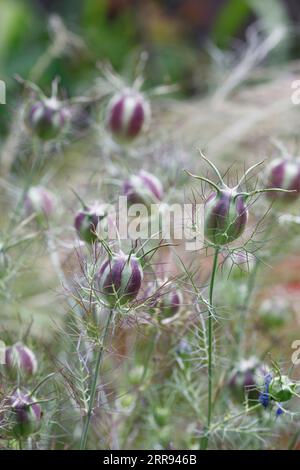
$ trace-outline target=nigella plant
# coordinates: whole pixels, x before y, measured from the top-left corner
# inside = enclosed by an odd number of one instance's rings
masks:
[[[286,411],[283,407],[282,403],[286,404],[288,402],[294,397],[299,397],[296,391],[299,383],[293,381],[286,375],[281,374],[279,367],[275,364],[274,370],[267,373],[263,376],[262,384],[259,388],[260,392],[259,395],[259,403],[264,409],[268,409],[273,410],[275,406],[275,416],[278,417]]]
[[[84,205],[84,207],[80,210],[77,213],[74,220],[74,226],[80,238],[87,243],[90,244],[107,237],[109,228],[109,215],[107,211],[107,205],[99,203],[94,203],[88,206]]]
[[[56,199],[53,193],[51,192],[43,186],[39,185],[30,187],[27,191],[24,198],[24,207],[26,215],[29,216],[34,215],[37,221],[41,223],[50,218],[53,214],[55,210],[56,206]]]
[[[148,205],[157,203],[163,200],[164,193],[163,186],[160,180],[154,175],[142,169],[139,173],[132,175],[124,181],[122,191],[123,195],[127,197],[128,204],[144,204]]]
[[[146,92],[142,91],[144,80],[143,74],[148,55],[144,51],[141,55],[136,69],[137,73],[132,81],[125,80],[114,71],[110,65],[101,66],[101,76],[97,82],[97,87],[101,94],[107,95],[109,99],[104,110],[104,116],[105,126],[114,141],[121,145],[128,144],[142,136],[149,129],[151,118],[151,112],[150,97],[168,93],[177,89],[173,86],[160,86],[152,90]]]
[[[189,175],[206,183],[212,188],[212,192],[206,200],[204,208],[204,236],[208,245],[214,249],[214,253],[213,264],[209,286],[208,313],[208,326],[207,330],[208,346],[207,362],[208,372],[208,398],[207,425],[201,440],[201,449],[207,449],[209,441],[213,409],[213,345],[214,341],[213,320],[215,316],[215,310],[213,304],[213,293],[216,275],[218,267],[218,256],[222,248],[230,244],[239,238],[244,232],[248,222],[249,202],[255,195],[266,192],[291,192],[282,188],[271,188],[255,189],[252,191],[244,191],[242,187],[251,171],[258,167],[262,162],[255,164],[246,171],[236,186],[231,187],[226,184],[220,172],[214,164],[201,153],[202,158],[212,169],[217,177],[218,182],[216,183],[203,176],[199,176],[188,173]]]
[[[267,187],[273,187],[294,191],[289,193],[280,192],[271,192],[269,195],[275,202],[288,203],[295,201],[299,197],[300,191],[300,158],[294,158],[288,155],[288,156],[277,158],[271,161],[266,170]]]
[[[22,442],[21,441],[25,438],[38,432],[41,426],[42,412],[41,406],[35,397],[27,390],[17,388],[12,394],[7,397],[2,416],[0,414],[0,419],[3,423],[3,427],[8,429],[8,434]]]
[[[143,269],[140,261],[134,254],[126,255],[120,250],[118,253],[108,257],[102,264],[100,268],[96,279],[98,295],[101,301],[111,307],[122,306],[135,299],[140,289],[143,278]]]
[[[11,377],[16,378],[19,374],[25,376],[31,376],[37,373],[38,364],[37,359],[33,351],[26,346],[20,342],[6,348],[5,351],[5,369]]]
[[[103,350],[111,323],[114,317],[115,313],[119,312],[123,313],[130,308],[130,304],[135,300],[140,290],[143,278],[143,257],[140,258],[132,252],[128,255],[120,250],[114,254],[107,245],[103,245],[106,246],[107,256],[101,264],[94,278],[93,292],[97,302],[104,308],[108,310],[108,312],[106,324],[96,357],[96,363],[95,368],[92,372],[92,378],[87,414],[84,421],[80,444],[80,449],[85,449],[86,447],[90,423],[96,394],[98,378],[102,362]]]
[[[24,115],[24,123],[29,132],[36,136],[40,139],[45,141],[54,139],[60,136],[66,130],[70,120],[70,111],[67,103],[59,100],[57,96],[58,88],[58,80],[54,80],[52,86],[52,94],[49,99],[35,84],[28,84],[33,91],[35,96],[26,107]]]
[[[149,103],[141,93],[133,88],[126,88],[111,98],[106,111],[106,123],[107,127],[115,140],[123,142],[129,142],[139,136],[149,126],[151,113]]]

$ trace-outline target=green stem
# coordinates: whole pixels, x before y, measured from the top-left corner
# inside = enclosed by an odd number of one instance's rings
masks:
[[[89,401],[88,410],[85,421],[80,443],[80,450],[84,450],[86,447],[87,440],[90,423],[96,394],[97,386],[103,354],[104,346],[109,327],[113,313],[113,310],[110,311],[106,324],[97,356],[95,368],[92,380],[90,395]]]
[[[214,256],[213,265],[210,282],[209,293],[209,305],[208,328],[208,402],[207,425],[207,431],[205,436],[201,439],[200,446],[201,450],[206,450],[208,446],[210,428],[211,424],[213,403],[212,402],[212,392],[213,364],[213,318],[214,314],[213,301],[213,292],[216,274],[217,270],[217,266],[219,250],[219,246],[216,246]]]

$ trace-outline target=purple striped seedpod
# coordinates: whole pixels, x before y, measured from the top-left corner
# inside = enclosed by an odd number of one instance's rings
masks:
[[[143,95],[132,89],[127,89],[112,98],[108,105],[106,119],[107,127],[114,138],[117,140],[126,142],[134,139],[140,135],[148,126],[150,119],[150,106],[143,96]]]
[[[170,291],[164,294],[162,293],[158,303],[159,309],[162,316],[167,317],[172,317],[177,314],[180,310],[182,306],[183,302],[183,297],[182,292],[178,289],[170,289]]]
[[[100,268],[97,278],[98,295],[103,301],[103,303],[112,307],[117,305],[122,306],[135,299],[140,289],[143,278],[143,272],[141,264],[137,257],[134,255],[125,255],[122,251],[110,257],[105,261],[104,261]]]
[[[278,188],[286,190],[292,190],[295,192],[288,193],[277,191],[267,193],[268,197],[272,198],[273,200],[285,202],[292,202],[296,200],[299,196],[300,188],[300,159],[284,158],[279,158],[272,161],[269,165],[266,170],[267,188]]]
[[[43,186],[32,186],[25,195],[24,202],[24,206],[27,217],[35,213],[36,218],[41,220],[49,218],[54,212],[56,203],[55,195],[53,194]]]
[[[204,234],[207,239],[217,245],[222,245],[230,243],[239,237],[243,232],[246,226],[248,218],[248,211],[244,196],[239,194],[234,189],[226,188],[211,194],[205,204],[205,211],[204,216],[205,220],[204,227]]]
[[[34,353],[27,347],[20,342],[19,342],[5,349],[5,366],[7,371],[12,377],[16,377],[19,375],[30,376],[34,375],[37,371],[38,365],[36,357]]]
[[[31,104],[27,109],[24,120],[26,126],[33,134],[38,136],[42,140],[49,140],[57,137],[65,130],[70,119],[70,115],[69,110],[63,107],[62,103],[55,98],[51,98],[49,99],[39,100]]]
[[[17,389],[7,398],[4,411],[2,417],[2,423],[3,427],[8,429],[9,434],[18,439],[25,438],[35,433],[40,429],[42,416],[42,410],[40,404],[38,404],[36,399],[26,390]]]
[[[164,193],[162,184],[160,180],[155,176],[147,171],[141,170],[138,174],[130,176],[127,180],[124,181],[123,188],[123,195],[125,195],[129,204],[144,204],[149,205],[154,204],[162,200]]]
[[[94,243],[100,238],[106,238],[108,230],[108,215],[106,211],[106,204],[98,204],[96,203],[88,208],[83,209],[78,212],[75,218],[74,223],[75,228],[80,238],[84,241],[88,243]]]

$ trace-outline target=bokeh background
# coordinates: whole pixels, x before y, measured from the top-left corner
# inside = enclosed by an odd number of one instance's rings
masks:
[[[128,67],[137,51],[144,49],[150,53],[147,74],[148,81],[158,83],[167,80],[179,82],[183,94],[188,95],[205,92],[207,87],[205,68],[210,59],[207,49],[212,42],[215,46],[226,49],[238,47],[239,42],[245,39],[245,32],[250,24],[260,20],[267,29],[271,30],[280,24],[291,26],[293,33],[283,47],[276,51],[270,59],[278,63],[297,56],[299,49],[298,32],[300,16],[300,9],[298,0],[192,0],[84,0],[75,0],[71,2],[62,0],[0,0],[0,64],[1,78],[7,81],[10,93],[14,91],[13,74],[17,72],[22,75],[26,76],[39,57],[49,45],[49,14],[59,14],[69,29],[80,35],[86,46],[70,60],[66,61],[63,55],[52,63],[41,79],[41,84],[48,84],[54,75],[60,75],[69,93],[73,93],[78,87],[91,80],[96,73],[93,66],[97,60],[109,59],[118,71]]]

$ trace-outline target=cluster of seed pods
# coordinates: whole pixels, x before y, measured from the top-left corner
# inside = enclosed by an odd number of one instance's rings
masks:
[[[5,400],[4,410],[0,415],[0,422],[9,435],[17,439],[23,439],[35,433],[40,429],[42,416],[42,410],[41,406],[29,390],[22,387],[17,387]],[[26,381],[31,377],[36,374],[38,367],[38,363],[34,352],[22,343],[18,342],[11,346],[5,348],[5,371],[10,378],[15,381],[25,380]]]

